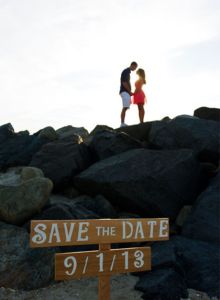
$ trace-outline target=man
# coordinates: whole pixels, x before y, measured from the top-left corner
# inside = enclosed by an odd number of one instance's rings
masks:
[[[121,74],[121,79],[120,94],[122,101],[123,107],[121,113],[121,127],[127,126],[125,123],[125,115],[128,108],[130,107],[131,97],[134,94],[131,92],[130,75],[131,71],[135,71],[138,65],[136,62],[132,62],[130,66],[131,67],[126,68]]]

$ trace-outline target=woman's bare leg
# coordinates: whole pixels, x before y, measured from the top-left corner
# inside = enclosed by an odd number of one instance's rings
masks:
[[[140,123],[143,123],[144,121],[145,110],[144,109],[144,104],[138,104],[139,116]]]

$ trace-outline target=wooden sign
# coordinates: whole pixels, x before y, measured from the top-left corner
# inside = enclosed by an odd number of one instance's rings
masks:
[[[45,220],[31,221],[30,243],[31,247],[65,246],[87,244],[105,244],[129,242],[154,241],[169,240],[169,222],[168,218],[156,218],[154,219],[108,219],[68,220]]]
[[[80,252],[64,253],[56,254],[55,259],[55,280],[70,280],[70,279],[95,276],[99,275],[104,276],[108,275],[109,276],[118,273],[137,272],[142,271],[151,270],[151,251],[150,247],[139,247],[135,248],[128,248],[103,251],[94,251]]]
[[[161,241],[169,239],[169,218],[164,218],[144,219],[110,219],[66,220],[31,220],[30,245],[33,248],[40,247],[65,246],[87,244],[99,244],[99,251],[76,252],[55,254],[55,279],[60,280],[95,276],[99,276],[99,300],[110,300],[110,275],[117,273],[122,273],[144,271],[151,269],[151,249],[148,247],[141,247],[118,249],[111,249],[111,243],[120,243],[152,241]]]

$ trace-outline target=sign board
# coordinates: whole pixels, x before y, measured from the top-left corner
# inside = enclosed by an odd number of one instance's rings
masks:
[[[169,222],[168,218],[160,218],[150,219],[144,218],[146,219],[107,219],[67,220],[45,220],[31,221],[31,226],[30,243],[31,247],[40,247],[63,246],[89,244],[122,243],[148,241],[154,241],[169,240]]]
[[[110,275],[117,273],[121,273],[145,271],[151,269],[151,249],[148,247],[141,247],[118,249],[111,249],[111,243],[118,243],[139,242],[152,241],[164,241],[169,239],[169,218],[155,218],[151,219],[145,218],[139,219],[98,219],[76,220],[35,220],[31,221],[30,243],[31,248],[41,247],[64,246],[88,244],[99,244],[99,251],[76,252],[55,254],[55,279],[60,280],[86,277],[99,275],[99,300],[110,300]]]
[[[142,271],[151,270],[151,247],[136,247],[134,248],[128,248],[103,251],[92,251],[80,252],[62,253],[56,254],[55,259],[55,280],[67,280],[71,279],[101,275],[104,276],[108,275],[112,275],[118,273],[137,272]]]

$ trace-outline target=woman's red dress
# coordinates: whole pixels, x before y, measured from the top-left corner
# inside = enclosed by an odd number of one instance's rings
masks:
[[[144,104],[146,101],[146,97],[144,91],[142,90],[143,82],[142,80],[137,80],[135,83],[136,91],[133,96],[132,102],[134,103],[132,104]]]

